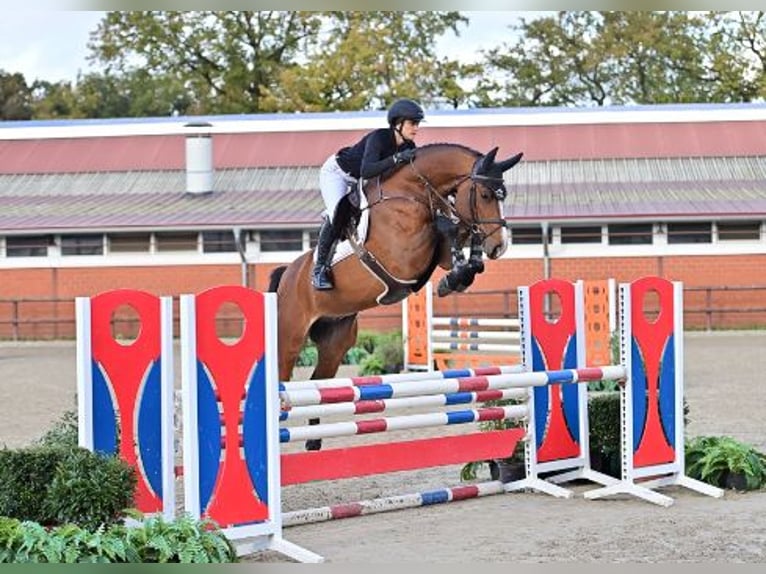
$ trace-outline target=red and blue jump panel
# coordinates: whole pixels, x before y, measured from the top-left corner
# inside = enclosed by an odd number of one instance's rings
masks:
[[[279,408],[276,367],[276,302],[272,294],[264,294],[239,286],[220,286],[205,291],[195,296],[182,296],[182,334],[185,349],[183,385],[186,434],[184,472],[188,511],[196,516],[212,519],[232,535],[248,536],[266,532],[280,525],[279,462],[276,428]],[[242,318],[242,336],[226,338],[218,336],[217,320],[224,305],[238,310]]]
[[[676,462],[678,455],[678,433],[682,431],[681,381],[677,380],[682,335],[675,312],[681,296],[680,285],[658,277],[646,277],[630,283],[630,365],[631,385],[629,389],[632,415],[632,468],[647,467]],[[655,309],[650,308],[650,304],[657,304]]]
[[[550,279],[537,282],[529,287],[529,304],[531,371],[551,371],[583,367],[577,350],[583,342],[577,340],[583,330],[577,328],[576,286],[570,282],[556,279]],[[583,399],[581,385],[553,384],[533,389],[534,397],[535,436],[537,448],[537,462],[542,462],[581,457],[580,419]],[[545,300],[555,294],[560,304],[560,313],[555,321],[548,319],[545,311],[549,306]]]
[[[137,482],[135,506],[144,513],[162,512],[167,516],[173,516],[175,506],[173,476],[172,350],[169,318],[173,301],[138,290],[119,289],[103,293],[91,298],[77,298],[78,346],[78,394],[80,421],[80,445],[105,455],[118,455],[136,469]],[[117,309],[129,306],[141,324],[136,338],[132,341],[115,337],[113,327]]]

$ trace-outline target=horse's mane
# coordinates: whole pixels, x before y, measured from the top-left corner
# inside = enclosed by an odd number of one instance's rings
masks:
[[[443,147],[456,148],[461,149],[470,153],[476,156],[481,155],[481,153],[463,144],[446,142],[438,142],[434,143],[430,143],[422,146],[417,147],[418,152]]]
[[[483,154],[465,145],[457,143],[441,142],[436,142],[417,147],[417,153],[420,154],[425,152],[427,154],[432,151],[439,151],[440,149],[459,150],[467,152],[476,158]],[[380,181],[385,181],[400,171],[401,165],[397,165],[380,175]]]

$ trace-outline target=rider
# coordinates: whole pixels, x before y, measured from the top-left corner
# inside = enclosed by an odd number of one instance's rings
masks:
[[[312,280],[314,288],[321,290],[328,290],[334,288],[330,270],[332,257],[341,230],[336,229],[333,224],[338,204],[347,193],[349,184],[353,184],[357,179],[370,179],[399,164],[411,161],[415,154],[416,145],[413,139],[417,136],[419,124],[424,118],[424,111],[418,103],[410,99],[399,99],[392,104],[387,113],[389,127],[377,129],[368,133],[354,145],[340,149],[326,160],[320,171],[320,188],[326,211],[318,237],[316,262],[313,269]]]

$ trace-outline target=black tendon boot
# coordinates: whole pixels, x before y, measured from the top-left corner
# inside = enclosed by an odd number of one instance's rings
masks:
[[[328,217],[325,217],[319,232],[316,250],[317,255],[315,264],[312,275],[312,283],[314,288],[318,290],[330,290],[334,288],[331,276],[331,262],[337,240],[335,231],[333,225]]]

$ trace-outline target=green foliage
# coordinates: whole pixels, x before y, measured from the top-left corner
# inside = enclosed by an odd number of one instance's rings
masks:
[[[376,346],[379,335],[379,333],[372,331],[367,330],[363,330],[358,333],[356,344],[356,347],[359,347],[365,350],[368,354],[373,352]]]
[[[31,447],[22,449],[0,449],[0,515],[25,520],[31,520],[49,525],[53,520],[46,505],[47,492],[57,468],[67,456],[69,451],[65,449],[46,447]]]
[[[609,379],[605,380],[588,382],[587,386],[588,392],[603,392],[620,391],[620,385],[617,380],[612,380]],[[616,365],[620,364],[621,359],[620,354],[620,335],[618,330],[610,338],[610,346],[611,364]]]
[[[89,530],[73,524],[67,524],[48,529],[33,521],[22,521],[6,517],[0,517],[0,563],[148,563],[152,562],[195,563],[221,563],[237,561],[235,549],[216,526],[208,521],[195,521],[186,515],[170,523],[157,516],[142,519],[139,525],[128,527],[122,525],[102,526],[94,530]]]
[[[571,11],[521,18],[506,37],[469,63],[439,56],[435,47],[445,41],[454,42],[468,20],[467,13],[454,11],[235,11],[109,11],[90,38],[89,58],[99,71],[80,76],[75,84],[44,79],[28,83],[22,74],[0,70],[0,119],[155,116],[279,112],[305,112],[384,109],[397,96],[415,97],[428,107],[573,106],[760,101],[766,96],[766,69],[761,47],[766,28],[762,12]]]
[[[344,357],[343,364],[354,365],[360,365],[370,354],[367,350],[359,346],[355,346],[349,349]]]
[[[145,519],[142,529],[132,528],[127,529],[127,544],[134,549],[140,562],[178,563],[220,563],[236,561],[236,552],[233,546],[217,527],[210,521],[197,521],[186,515],[171,522],[166,521],[160,516],[155,516]]]
[[[370,340],[364,341],[365,349],[367,345],[372,345],[372,351],[361,359],[360,363],[360,374],[364,376],[370,375],[401,372],[404,361],[404,354],[402,337],[401,332],[395,331],[376,335]]]
[[[360,362],[359,374],[362,376],[378,375],[386,373],[382,358],[375,354],[369,354]]]
[[[70,449],[78,447],[78,425],[77,412],[74,410],[67,410],[59,420],[36,441],[37,445],[46,447],[57,448],[66,448]]]
[[[461,481],[471,481],[477,478],[479,470],[486,465],[491,468],[492,461],[486,460],[472,461],[464,464],[460,471],[460,477]],[[520,421],[511,419],[483,421],[478,424],[479,429],[486,432],[497,430],[503,430],[513,428],[520,426]],[[505,406],[523,404],[527,401],[515,399],[502,399],[498,400],[491,400],[483,402],[482,407]],[[504,460],[508,462],[517,461],[524,461],[524,441],[519,440],[511,456]]]
[[[589,441],[591,451],[599,453],[606,456],[619,455],[621,449],[620,392],[606,392],[599,394],[589,395],[588,405]]]
[[[317,364],[318,356],[318,352],[316,346],[312,342],[308,342],[302,349],[296,362],[296,366],[303,367],[314,366]]]
[[[745,479],[740,485],[743,490],[752,490],[760,488],[766,484],[766,455],[756,450],[754,446],[727,436],[700,436],[688,442],[686,446],[685,459],[687,475],[719,487],[727,488],[736,486],[735,475]]]
[[[48,489],[45,504],[47,514],[60,524],[71,522],[87,528],[96,528],[103,524],[112,524],[122,520],[126,508],[132,506],[137,480],[134,469],[117,456],[103,456],[85,449],[74,449],[58,466]]]
[[[615,390],[596,394],[589,394],[588,400],[589,448],[592,468],[605,474],[619,478],[621,474],[621,414],[620,392]]]
[[[124,509],[131,505],[135,491],[136,479],[134,469],[119,458],[100,455],[81,448],[69,448],[42,446],[14,450],[6,449],[0,451],[0,515],[37,522],[46,525],[73,523],[92,528],[122,520]]]

